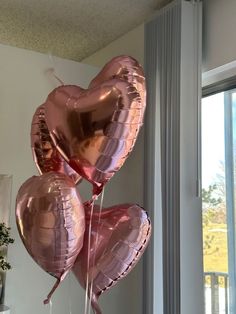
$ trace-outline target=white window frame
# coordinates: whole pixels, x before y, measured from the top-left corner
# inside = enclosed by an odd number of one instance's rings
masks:
[[[203,97],[206,96],[228,90],[235,89],[236,85],[235,81],[236,75],[236,61],[234,61],[203,73],[202,77]],[[225,169],[226,173],[226,187],[230,187],[230,189],[226,188],[226,198],[228,203],[227,208],[229,209],[229,213],[227,214],[228,220],[227,224],[230,223],[229,227],[228,242],[228,250],[232,247],[232,245],[234,250],[235,240],[234,238],[235,234],[235,227],[232,226],[232,220],[235,214],[234,211],[234,203],[232,195],[233,193],[232,188],[232,184],[234,184],[232,174],[233,170],[233,166],[231,158],[232,152],[229,145],[232,140],[232,128],[231,105],[229,104],[225,118],[226,146],[226,150],[225,159],[226,165]],[[231,255],[229,251],[228,252],[229,264],[229,297],[230,295],[229,304],[229,313],[234,314],[236,306],[236,300],[235,293],[236,285],[235,270],[231,271],[235,268],[235,251]],[[228,101],[229,96],[227,93],[225,96],[225,101]]]

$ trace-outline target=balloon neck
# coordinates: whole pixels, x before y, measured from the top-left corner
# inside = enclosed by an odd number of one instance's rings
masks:
[[[53,294],[59,285],[62,279],[63,278],[59,278],[59,280],[58,278],[52,289],[45,300],[44,301],[43,303],[46,304],[50,303],[51,298]]]
[[[96,183],[98,184],[93,184],[93,194],[92,199],[93,201],[97,200],[99,196],[102,192],[104,187],[104,184],[102,183],[100,184]]]

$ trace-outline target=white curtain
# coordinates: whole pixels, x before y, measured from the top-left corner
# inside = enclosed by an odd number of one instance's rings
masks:
[[[147,104],[145,149],[146,157],[145,207],[150,209],[154,227],[152,242],[147,255],[144,266],[145,277],[144,302],[144,314],[200,314],[204,312],[203,303],[202,237],[201,228],[200,170],[199,119],[199,105],[201,94],[201,1],[193,1],[179,0],[172,3],[158,12],[156,16],[145,25],[145,64],[148,92],[148,100]]]

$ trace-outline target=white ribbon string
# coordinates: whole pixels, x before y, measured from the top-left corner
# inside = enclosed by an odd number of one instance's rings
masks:
[[[71,272],[69,272],[69,279],[68,277],[69,281],[68,293],[69,307],[69,314],[72,314],[72,307],[71,292]]]
[[[93,199],[91,206],[90,216],[89,225],[88,241],[87,266],[86,282],[85,297],[85,303],[84,314],[88,314],[88,298],[89,280],[89,262],[91,246],[91,240],[92,222],[94,208],[94,204],[95,200]]]
[[[49,304],[49,314],[52,314],[52,301],[50,299]]]
[[[48,55],[50,62],[52,65],[52,67],[51,67],[46,70],[46,74],[49,74],[53,76],[60,84],[61,85],[65,85],[63,81],[60,79],[56,73],[56,65],[55,60],[51,53],[48,54]]]
[[[103,205],[104,195],[105,188],[104,187],[100,198],[99,219],[98,220],[98,226],[96,235],[94,251],[93,261],[92,265],[92,269],[94,269],[95,263],[96,252],[98,244],[98,238],[100,227],[101,214]],[[89,307],[88,311],[89,310],[88,314],[92,313],[91,312],[91,308],[92,298],[93,287],[94,277],[92,277],[92,280],[90,286],[90,290]]]

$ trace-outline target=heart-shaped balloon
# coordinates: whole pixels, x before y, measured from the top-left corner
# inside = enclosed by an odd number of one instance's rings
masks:
[[[145,80],[142,69],[138,62],[132,58],[123,56],[124,64],[121,64],[116,58],[110,61],[96,78],[91,83],[89,88],[85,90],[75,86],[60,86],[50,93],[45,104],[45,116],[47,125],[51,136],[56,147],[67,162],[75,171],[94,185],[94,195],[100,194],[104,185],[121,167],[131,151],[135,143],[140,128],[143,122],[144,109],[146,104],[145,99]]]
[[[52,294],[74,264],[75,260],[83,245],[83,241],[85,226],[84,208],[82,202],[73,182],[68,176],[58,173],[50,172],[38,177],[36,176],[30,178],[22,185],[18,193],[16,201],[16,221],[21,238],[28,252],[31,256],[44,270],[57,279],[56,283],[44,303],[48,303]]]
[[[146,104],[146,89],[145,84],[144,73],[142,68],[138,62],[133,57],[123,55],[121,56],[114,57],[111,61],[107,63],[94,79],[90,82],[89,88],[94,88],[92,87],[98,86],[103,82],[109,80],[113,78],[119,78],[125,80],[134,86],[139,93],[141,98],[142,103]],[[144,108],[145,110],[145,105]]]
[[[91,233],[90,243],[89,240],[89,226],[91,209],[87,208],[86,211],[87,215],[86,220],[87,225],[85,235],[83,248],[81,252],[78,256],[73,268],[74,273],[82,286],[86,289],[86,281],[88,280],[89,286],[88,293],[91,298],[92,306],[96,314],[102,314],[101,310],[98,304],[98,297],[105,291],[109,289],[113,286],[121,279],[127,275],[135,266],[146,248],[151,234],[151,224],[147,214],[142,208],[137,205],[126,204],[119,205],[102,210],[101,215],[99,209],[96,205],[92,216]]]
[[[46,173],[52,171],[63,173],[67,175],[73,179],[77,184],[81,178],[67,163],[63,158],[56,148],[51,138],[46,124],[45,117],[45,108],[44,104],[39,106],[36,111],[33,117],[31,127],[31,144],[33,156],[36,165],[38,169],[40,174]]]

